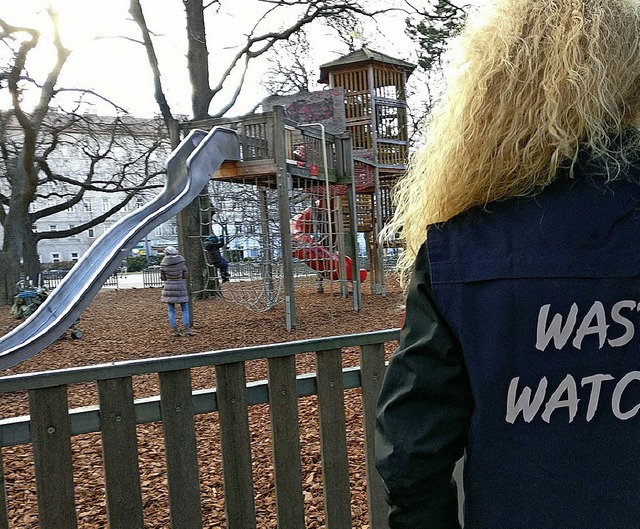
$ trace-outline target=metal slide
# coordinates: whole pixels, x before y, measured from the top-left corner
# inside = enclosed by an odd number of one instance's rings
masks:
[[[167,181],[163,192],[148,204],[123,218],[101,236],[88,250],[52,292],[33,315],[0,339],[0,369],[6,369],[33,356],[48,346],[65,333],[76,321],[109,277],[114,273],[128,253],[139,240],[156,227],[172,218],[196,198],[208,182],[211,176],[225,160],[240,160],[240,148],[236,132],[216,126],[208,134],[201,130],[193,130],[170,155],[166,162]]]

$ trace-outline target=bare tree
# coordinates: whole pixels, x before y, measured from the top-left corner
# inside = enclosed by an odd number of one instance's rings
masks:
[[[50,9],[49,15],[54,32],[53,43],[57,52],[56,60],[41,85],[31,77],[26,67],[29,54],[35,51],[40,43],[40,33],[33,28],[15,27],[0,19],[0,40],[2,63],[0,67],[0,88],[7,88],[13,107],[0,115],[0,224],[3,229],[3,244],[0,253],[0,303],[11,303],[21,272],[36,278],[40,268],[36,244],[45,239],[57,239],[75,235],[108,219],[144,190],[152,188],[152,179],[162,170],[162,162],[167,151],[166,132],[163,122],[151,121],[145,124],[143,134],[140,122],[117,116],[106,121],[95,116],[77,113],[77,105],[92,98],[101,99],[99,95],[87,90],[58,87],[58,79],[70,53],[62,44],[58,30],[56,13]],[[36,222],[54,214],[73,208],[83,202],[86,192],[99,191],[116,197],[111,208],[67,230],[37,232],[34,228]],[[23,99],[27,90],[31,93],[38,92],[40,96],[34,110],[26,110]],[[62,93],[76,95],[72,109],[65,111],[57,97]]]
[[[285,95],[305,91],[311,91],[319,89],[319,84],[317,80],[317,70],[319,65],[314,58],[313,50],[305,29],[301,29],[285,41],[278,42],[274,46],[273,53],[268,55],[267,61],[270,65],[261,83],[271,95]],[[326,20],[326,27],[331,29],[335,35],[337,43],[343,53],[351,52],[369,43],[363,28],[362,17],[351,12],[347,12],[339,16]]]
[[[241,5],[235,0],[218,0],[207,3],[202,0],[183,0],[186,20],[187,65],[191,86],[192,119],[197,120],[225,115],[236,103],[245,85],[246,75],[250,65],[257,59],[266,57],[273,52],[278,44],[286,42],[312,24],[324,24],[351,17],[372,17],[405,7],[389,6],[387,2],[377,2],[358,0],[258,0],[259,10],[242,43],[235,47],[231,57],[213,78],[210,68],[210,62],[219,59],[221,49],[210,51],[207,37],[206,10],[214,10],[218,13]],[[152,33],[147,25],[140,0],[130,0],[130,13],[140,29],[154,78],[156,100],[169,129],[173,119],[162,90],[161,74],[158,64]],[[203,269],[205,265],[198,239],[180,236],[181,250],[194,270]],[[192,233],[199,225],[199,211],[198,200],[181,212],[179,219],[184,232]],[[204,281],[200,274],[193,274],[191,278],[192,291],[203,291]],[[269,25],[274,20],[280,20],[275,29]],[[240,15],[245,18],[252,14],[245,11]],[[367,7],[375,4],[381,7]]]
[[[310,51],[310,44],[304,31],[301,31],[284,42],[278,43],[275,47],[275,53],[267,59],[269,67],[261,83],[271,95],[284,95],[316,89],[317,85],[314,78],[313,64]]]

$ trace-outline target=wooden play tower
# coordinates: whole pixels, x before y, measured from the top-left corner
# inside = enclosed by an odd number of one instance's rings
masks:
[[[226,162],[211,177],[211,183],[215,188],[214,199],[218,200],[217,216],[222,208],[239,211],[244,220],[243,233],[251,227],[258,242],[259,256],[250,264],[258,273],[244,277],[233,273],[232,280],[221,288],[238,303],[243,303],[237,294],[246,287],[259,296],[266,310],[284,300],[287,329],[296,328],[295,290],[304,281],[317,281],[319,276],[339,282],[342,296],[353,295],[354,310],[359,310],[361,305],[360,273],[356,250],[356,225],[345,221],[340,213],[344,203],[348,218],[356,217],[351,138],[348,133],[337,134],[325,133],[287,119],[284,106],[275,106],[272,111],[233,118],[201,120],[183,125],[183,130],[223,127],[236,131],[242,160]],[[190,236],[202,237],[202,233]]]
[[[263,112],[232,118],[207,119],[183,124],[183,132],[220,126],[234,130],[238,136],[242,160],[226,163],[212,176],[207,196],[213,201],[210,218],[217,216],[216,232],[224,225],[219,217],[232,207],[228,217],[235,216],[235,233],[226,232],[225,236],[238,237],[250,230],[256,244],[247,267],[258,271],[257,277],[241,277],[224,286],[237,300],[244,285],[259,293],[266,311],[282,300],[285,304],[287,329],[296,328],[295,291],[307,277],[318,281],[320,293],[323,280],[339,281],[341,296],[353,295],[354,309],[359,310],[361,303],[361,280],[370,281],[372,293],[385,296],[385,258],[389,248],[378,245],[378,234],[392,213],[390,189],[406,169],[408,144],[407,123],[406,80],[415,67],[407,62],[364,48],[320,67],[320,81],[329,85],[327,90],[267,98],[263,103]],[[359,268],[358,233],[364,234],[370,274]],[[201,238],[214,229],[214,219],[205,229],[184,236]],[[242,248],[249,253],[251,240]],[[243,227],[238,222],[238,216],[246,220]]]
[[[329,88],[343,88],[345,96],[345,122],[347,131],[351,133],[356,174],[371,181],[366,188],[359,186],[357,195],[358,225],[357,231],[365,234],[370,265],[372,292],[385,295],[384,272],[385,248],[378,244],[377,236],[392,214],[390,192],[399,177],[406,171],[408,146],[406,82],[416,65],[364,47],[320,67],[320,82],[328,84]]]

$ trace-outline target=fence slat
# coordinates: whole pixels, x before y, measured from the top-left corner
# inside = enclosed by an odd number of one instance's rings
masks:
[[[0,529],[9,529],[8,520],[8,512],[7,507],[5,487],[4,472],[4,466],[2,456],[2,451],[0,448]]]
[[[282,529],[296,529],[305,526],[302,482],[302,468],[300,456],[300,438],[298,422],[298,411],[296,389],[296,375],[295,356],[287,356],[268,360],[268,381],[274,464],[277,519],[277,528]]]
[[[346,425],[344,405],[344,392],[342,380],[341,359],[341,349],[332,349],[316,354],[317,369],[318,403],[320,422],[320,435],[326,522],[326,529],[351,529],[350,490],[346,435]]]
[[[190,370],[159,373],[161,405],[165,445],[171,525],[171,529],[198,529],[202,527],[202,519],[197,452],[191,388],[191,377]]]
[[[375,449],[374,444],[376,420],[376,407],[385,369],[384,344],[375,344],[362,347],[360,357],[363,415],[364,437],[367,483],[367,499],[369,515],[369,523],[371,528],[378,528],[387,527],[387,516],[388,510],[382,480],[375,467]]]
[[[224,501],[227,517],[227,529],[255,529],[256,525],[252,468],[251,442],[248,418],[244,361],[216,366],[217,393],[219,413],[225,498],[233,498],[233,501]]]
[[[55,529],[63,527],[73,529],[77,527],[74,494],[72,456],[70,436],[70,429],[66,386],[53,387],[29,391],[29,403],[31,419],[31,429],[35,466],[39,524],[39,529]]]
[[[104,465],[107,506],[107,516],[110,528],[143,529],[143,514],[138,459],[135,417],[134,415],[132,377],[98,380],[98,393],[100,408],[100,420]]]

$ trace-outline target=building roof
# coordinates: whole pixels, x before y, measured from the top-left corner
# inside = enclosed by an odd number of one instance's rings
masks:
[[[320,83],[328,83],[328,75],[331,70],[340,69],[344,67],[377,62],[392,65],[405,70],[410,74],[416,67],[416,65],[371,49],[365,47],[350,53],[335,60],[324,64],[320,66]]]

